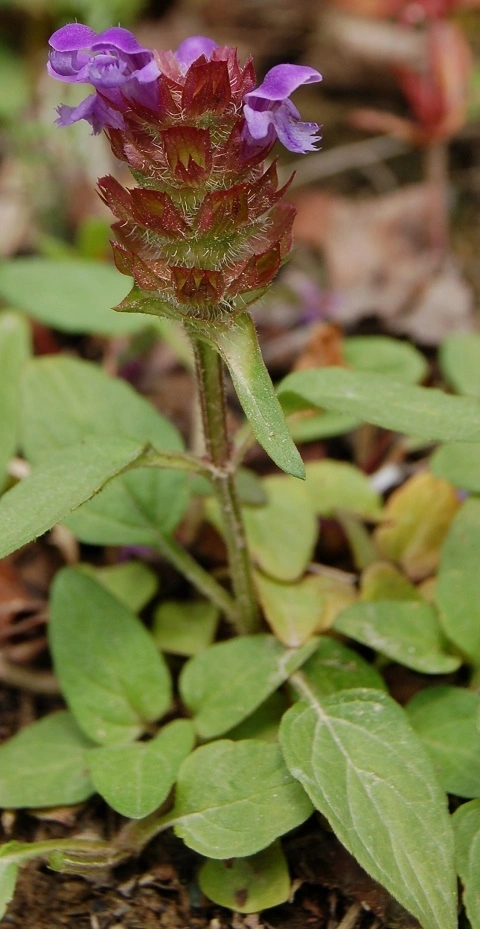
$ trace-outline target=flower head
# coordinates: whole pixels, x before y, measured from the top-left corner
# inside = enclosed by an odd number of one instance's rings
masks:
[[[88,97],[76,108],[63,105],[59,108],[58,124],[64,126],[85,118],[92,126],[95,133],[105,126],[123,128],[121,110],[125,109],[129,98],[135,99],[148,105],[154,105],[156,101],[154,85],[160,73],[152,51],[142,48],[131,32],[120,27],[114,27],[97,34],[86,25],[71,23],[54,32],[49,43],[51,47],[47,68],[50,75],[58,80],[71,83],[90,83],[97,93]]]
[[[288,150],[299,153],[315,150],[315,143],[320,140],[318,124],[300,121],[300,113],[288,97],[301,85],[313,83],[323,80],[319,72],[309,67],[289,64],[282,64],[274,67],[268,73],[260,86],[245,95],[244,102],[244,114],[246,122],[246,135],[257,141],[277,138]]]
[[[313,150],[319,126],[303,122],[288,96],[298,87],[322,79],[313,68],[282,64],[272,69],[258,88],[252,59],[241,65],[235,48],[220,46],[208,37],[196,36],[183,41],[176,51],[149,51],[141,47],[131,33],[116,27],[98,35],[86,26],[71,24],[52,35],[49,73],[61,81],[92,84],[94,91],[75,108],[60,106],[58,122],[63,126],[85,118],[97,132],[104,127],[115,157],[128,165],[135,178],[135,186],[126,190],[111,176],[99,180],[100,194],[116,217],[113,251],[118,269],[136,280],[134,289],[118,308],[125,311],[150,312],[178,319],[229,320],[264,293],[291,249],[294,206],[281,201],[285,189],[279,189],[275,163],[266,168],[264,162],[277,138],[293,152]]]

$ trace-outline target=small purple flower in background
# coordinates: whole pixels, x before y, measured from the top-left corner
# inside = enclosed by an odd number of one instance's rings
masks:
[[[261,85],[245,95],[244,112],[246,123],[246,132],[255,140],[268,140],[276,136],[288,150],[298,153],[304,153],[315,150],[320,137],[318,124],[302,122],[298,110],[288,97],[301,85],[317,82],[323,80],[319,72],[309,67],[289,64],[282,64],[274,67],[267,73]]]
[[[129,97],[153,107],[156,102],[155,85],[160,73],[152,51],[142,48],[130,31],[119,27],[113,27],[97,35],[91,28],[78,23],[72,23],[56,31],[50,39],[51,50],[47,67],[49,74],[58,80],[71,83],[90,83],[95,89],[96,93],[88,97],[77,107],[60,106],[58,124],[62,126],[68,125],[85,118],[92,126],[94,133],[98,133],[104,126],[121,129],[124,125],[121,109],[125,109]]]

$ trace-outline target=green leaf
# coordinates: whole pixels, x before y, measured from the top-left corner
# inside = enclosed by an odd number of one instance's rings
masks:
[[[127,468],[141,457],[145,447],[126,439],[114,439],[109,437],[104,439],[94,438],[58,451],[52,459],[46,461],[34,469],[33,473],[3,495],[0,501],[0,558],[40,536],[55,524],[65,520],[68,514],[95,495],[113,477]]]
[[[477,728],[477,718],[480,707],[480,695],[462,688],[446,686],[440,686],[427,689],[416,694],[408,704],[406,708],[411,724],[424,743],[436,768],[440,782],[446,792],[468,798],[480,797],[480,734]]]
[[[290,433],[294,441],[300,443],[313,441],[345,434],[352,431],[361,425],[361,421],[348,415],[331,411],[324,411],[320,413],[311,411],[300,411],[289,416],[288,421]]]
[[[90,564],[78,564],[76,567],[101,584],[120,601],[135,613],[141,611],[152,598],[157,591],[159,583],[157,575],[146,565],[138,561],[132,560],[124,563],[102,567],[96,567]]]
[[[146,742],[138,742],[128,745],[111,745],[93,749],[87,753],[87,761],[95,788],[113,809],[128,818],[137,819],[147,816],[160,806],[166,799],[174,783],[181,763],[194,747],[195,741],[194,727],[188,719],[178,719],[164,726],[156,737]]]
[[[104,335],[128,334],[146,329],[149,324],[145,317],[137,314],[117,314],[111,309],[125,295],[126,281],[112,265],[69,257],[60,261],[35,257],[25,257],[2,262],[0,266],[0,295],[13,306],[20,308],[39,321],[62,331],[73,333],[94,333]]]
[[[345,370],[337,367],[300,371],[288,375],[278,387],[279,397],[287,410],[300,408],[321,407],[354,416],[363,421],[370,422],[384,428],[419,437],[429,441],[480,441],[480,404],[475,399],[450,396],[436,389],[405,385],[399,388],[398,381],[378,374]]]
[[[316,648],[316,641],[311,642],[299,649],[286,649],[270,635],[253,635],[240,637],[211,646],[189,660],[182,670],[179,683],[181,697],[194,716],[194,723],[200,738],[211,739],[226,732],[247,717],[296,670],[303,664]]]
[[[456,884],[452,828],[448,816],[445,795],[438,785],[431,762],[420,741],[411,728],[402,709],[383,692],[361,689],[346,691],[320,701],[303,689],[309,702],[301,702],[288,711],[282,722],[280,737],[288,767],[304,786],[316,808],[326,817],[339,839],[367,872],[384,886],[427,929],[457,929]]]
[[[271,380],[263,360],[253,322],[247,312],[238,315],[228,326],[195,322],[194,333],[217,348],[228,368],[240,403],[258,441],[279,468],[296,477],[303,478],[305,473],[301,457],[293,442],[282,410],[275,394]]]
[[[342,609],[355,599],[355,593],[351,584],[345,584],[341,581],[322,575],[308,575],[293,583],[284,583],[255,571],[255,582],[260,602],[265,614],[265,618],[278,639],[286,646],[292,648],[300,646],[315,633],[329,628],[337,611]]]
[[[237,726],[227,732],[224,737],[237,741],[248,739],[254,739],[271,742],[278,742],[278,732],[281,719],[289,704],[286,696],[282,691],[276,690],[254,712]]]
[[[0,317],[0,491],[4,486],[8,465],[17,448],[19,427],[19,388],[24,366],[30,351],[29,331],[25,320],[19,315],[12,312],[1,312]]]
[[[445,652],[445,644],[436,612],[433,606],[425,602],[410,600],[359,601],[344,610],[334,623],[335,630],[414,670],[428,674],[449,673],[458,669],[461,664],[461,659]]]
[[[374,666],[369,663],[354,651],[335,639],[325,635],[320,637],[317,649],[302,667],[302,673],[314,694],[319,698],[352,688],[369,688],[385,690],[386,686],[381,676]]]
[[[27,457],[35,462],[51,453],[53,449],[72,444],[92,435],[104,436],[108,432],[149,443],[159,450],[181,450],[184,444],[178,431],[126,383],[109,377],[94,364],[57,356],[31,362],[27,369],[23,391],[23,443]],[[159,535],[172,533],[183,515],[188,502],[188,486],[186,474],[179,471],[154,468],[137,470],[116,480],[72,517],[67,523],[78,539],[93,544],[135,544],[156,546]]]
[[[430,460],[430,468],[436,476],[448,480],[455,486],[474,493],[480,493],[480,444],[462,443],[450,443],[442,446],[436,450]]]
[[[427,374],[428,366],[424,355],[409,343],[385,336],[356,336],[345,339],[343,343],[343,354],[348,366],[358,371],[373,372],[388,376],[404,383],[414,384],[423,380]]]
[[[471,333],[453,333],[448,337],[440,348],[439,359],[441,369],[451,386],[459,393],[480,399],[480,334]]]
[[[110,433],[150,444],[156,449],[178,451],[183,450],[183,442],[178,430],[126,382],[109,376],[97,365],[90,362],[57,355],[33,360],[27,365],[22,387],[22,442],[27,458],[36,462],[56,448],[74,444],[93,434],[100,436]]]
[[[94,791],[86,765],[86,751],[93,745],[81,732],[70,713],[62,711],[45,717],[23,728],[14,736],[0,746],[0,806],[4,808],[34,808],[75,804],[88,798]]]
[[[474,665],[480,665],[480,625],[478,621],[478,605],[480,601],[480,500],[472,498],[466,501],[454,519],[443,547],[436,587],[436,597],[441,623],[446,635]]]
[[[206,857],[222,859],[249,856],[266,847],[278,837],[304,822],[312,812],[312,806],[302,787],[288,772],[278,746],[252,740],[237,742],[218,740],[195,750],[182,764],[178,776],[174,809],[168,815],[168,820],[174,823],[176,833],[188,846]]]
[[[139,468],[116,479],[105,487],[100,493],[64,521],[77,538],[86,543],[97,545],[143,545],[162,549],[162,539],[172,533],[184,514],[188,501],[187,485],[181,472]]]
[[[454,813],[452,819],[455,833],[457,870],[464,887],[463,900],[468,918],[472,929],[480,929],[480,800],[476,799],[461,806]]]
[[[52,590],[49,634],[55,668],[64,695],[82,730],[98,744],[112,744],[130,741],[143,732],[146,725],[162,716],[169,707],[171,698],[171,682],[166,664],[156,649],[151,636],[134,614],[102,586],[79,570],[67,568],[57,573]]]
[[[306,486],[311,502],[312,508],[316,515],[326,517],[335,515],[337,510],[349,511],[369,519],[375,519],[379,517],[382,509],[380,496],[371,486],[367,477],[356,467],[345,462],[325,459],[320,461],[311,462],[306,465]]]
[[[309,496],[305,486],[290,478],[281,476],[275,476],[264,479],[263,484],[269,500],[265,506],[243,508],[248,545],[255,560],[266,573],[285,581],[293,581],[303,574],[312,557],[318,531],[316,518],[312,510]]]
[[[230,859],[226,861],[208,860],[201,866],[198,877],[200,887],[204,894],[216,903],[237,912],[246,913],[254,913],[280,904],[288,900],[290,893],[290,881],[287,863],[279,841],[252,856]]]
[[[164,601],[155,609],[152,632],[155,641],[160,650],[171,653],[189,657],[207,648],[213,641],[219,618],[219,609],[211,602],[204,600],[182,601]]]

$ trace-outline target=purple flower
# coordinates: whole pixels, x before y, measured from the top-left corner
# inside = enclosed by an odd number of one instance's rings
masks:
[[[216,42],[209,38],[202,36],[195,36],[186,39],[180,45],[174,55],[176,59],[185,71],[195,61],[204,54],[206,60],[210,60],[213,50],[218,47]]]
[[[95,134],[105,126],[122,129],[124,125],[121,110],[125,108],[125,99],[132,98],[148,106],[155,105],[155,83],[160,73],[152,51],[142,48],[131,32],[120,27],[113,27],[97,35],[91,28],[78,23],[72,23],[61,28],[52,35],[49,43],[51,47],[47,68],[50,75],[59,80],[72,83],[90,83],[97,93],[88,97],[77,107],[60,106],[58,124],[64,126],[85,118],[92,126]]]
[[[244,96],[244,112],[246,123],[246,138],[255,141],[273,141],[275,135],[288,150],[298,153],[304,153],[315,150],[320,137],[318,124],[302,122],[298,110],[288,97],[300,86],[320,81],[322,77],[319,72],[309,67],[290,64],[280,64],[270,69],[261,85]]]

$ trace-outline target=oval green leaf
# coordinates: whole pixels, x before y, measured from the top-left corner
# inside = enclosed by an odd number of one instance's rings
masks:
[[[254,635],[240,637],[211,646],[190,659],[184,667],[180,676],[179,686],[181,697],[194,716],[194,724],[199,735],[204,739],[213,738],[228,731],[250,715],[280,686],[308,659],[317,646],[315,640],[298,649],[286,649],[271,635]]]
[[[183,763],[178,774],[175,804],[167,819],[175,826],[175,832],[188,846],[206,857],[218,859],[249,856],[270,845],[275,839],[304,822],[312,812],[312,805],[301,785],[289,774],[278,746],[252,740],[237,742],[218,740],[195,750]]]
[[[49,634],[55,669],[65,698],[82,730],[94,741],[101,744],[112,744],[130,741],[143,732],[146,725],[162,716],[169,707],[171,699],[171,682],[167,666],[155,647],[152,637],[134,614],[102,586],[79,570],[67,568],[57,573],[52,589]]]
[[[383,655],[414,670],[428,674],[450,673],[460,667],[461,661],[458,657],[447,653],[438,618],[434,607],[425,602],[410,600],[359,601],[343,611],[335,621],[334,628],[339,632],[373,649]]]
[[[290,881],[287,863],[279,841],[250,857],[229,859],[226,861],[208,860],[201,866],[198,877],[200,887],[204,894],[214,902],[236,912],[247,913],[255,913],[267,908],[279,905],[287,900],[290,894]]]
[[[75,804],[87,799],[94,791],[86,763],[86,751],[92,747],[92,742],[84,736],[70,713],[62,711],[45,717],[25,727],[0,747],[0,806],[4,808],[35,808]]]
[[[302,701],[287,712],[282,722],[280,738],[288,768],[303,785],[315,806],[327,819],[339,839],[369,874],[386,887],[401,904],[419,920],[424,929],[457,929],[456,880],[452,829],[447,810],[446,797],[437,782],[431,761],[400,707],[383,692],[363,689],[346,691],[319,701],[307,689],[302,690],[309,702]]]
[[[87,761],[94,786],[111,807],[124,816],[133,819],[143,818],[151,813],[165,801],[174,783],[181,763],[190,752],[195,744],[195,734],[193,725],[188,719],[178,719],[164,726],[156,737],[146,742],[138,742],[128,745],[108,745],[90,750],[87,754]]]

